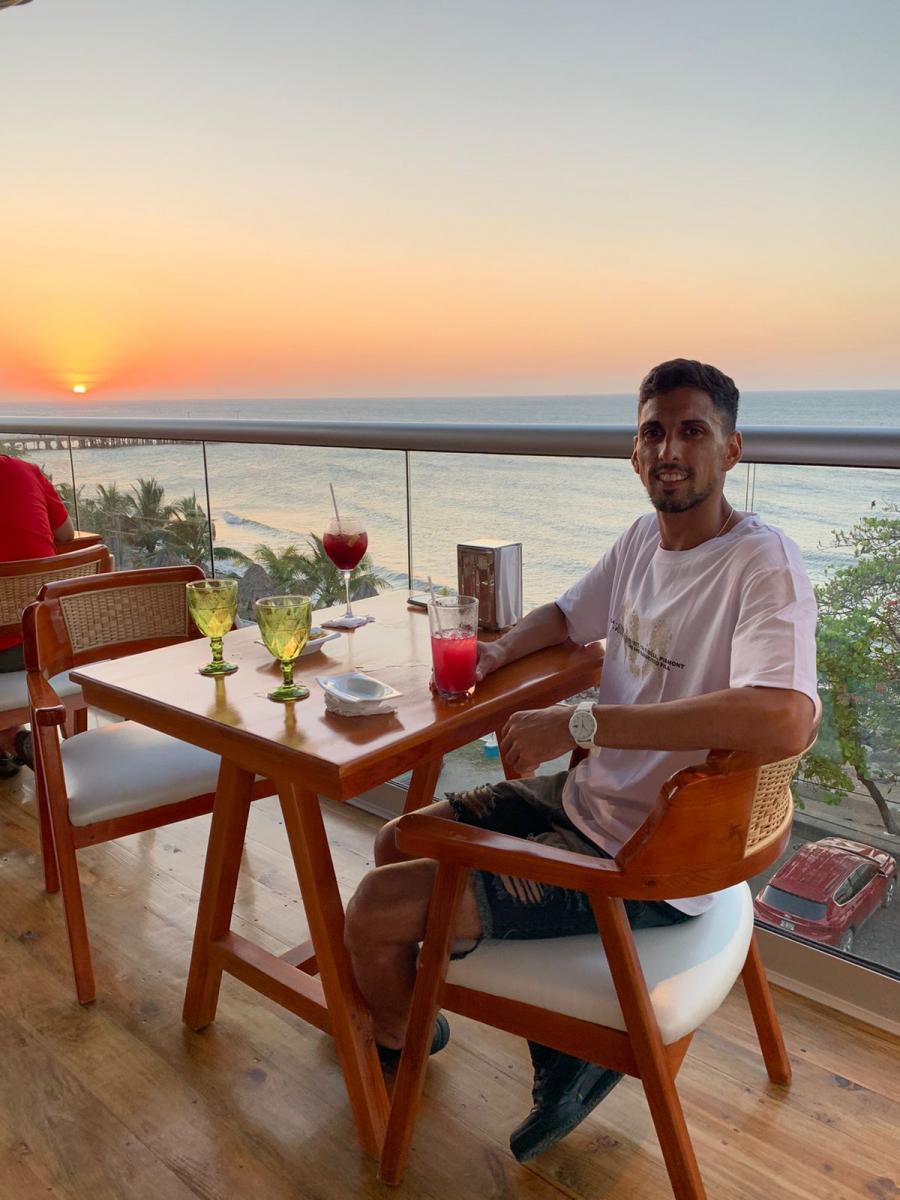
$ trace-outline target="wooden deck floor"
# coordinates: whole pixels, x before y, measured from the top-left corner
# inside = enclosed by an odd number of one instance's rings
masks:
[[[508,1131],[529,1108],[530,1075],[524,1043],[452,1016],[453,1042],[430,1066],[426,1096],[404,1185],[395,1192],[376,1182],[374,1164],[358,1151],[331,1040],[225,978],[217,1022],[202,1035],[191,1034],[179,1021],[208,821],[198,820],[83,851],[80,860],[100,998],[87,1010],[75,1004],[60,899],[42,893],[30,776],[0,786],[0,1200],[188,1200],[199,1196],[211,1200],[346,1200],[357,1197],[480,1198],[670,1200],[671,1195],[640,1086],[629,1079],[563,1144],[525,1168],[507,1150]],[[900,1049],[885,1035],[784,992],[775,995],[795,1069],[793,1086],[785,1092],[767,1082],[739,987],[694,1042],[678,1081],[710,1200],[887,1200],[900,1194]],[[304,923],[276,801],[254,806],[238,900],[241,928],[276,949],[302,941]],[[368,865],[376,820],[351,809],[326,808],[339,878],[347,895]]]

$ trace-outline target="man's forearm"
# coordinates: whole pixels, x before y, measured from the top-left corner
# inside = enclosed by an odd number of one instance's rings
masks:
[[[514,662],[532,653],[550,646],[561,644],[568,638],[568,629],[565,617],[555,603],[548,603],[533,610],[525,616],[510,630],[492,644],[494,649],[502,652],[504,663]]]
[[[804,750],[811,736],[813,709],[810,699],[797,691],[760,687],[726,689],[694,697],[647,705],[595,705],[592,709],[599,726],[594,740],[600,746],[621,749],[689,750],[714,749],[739,750],[762,754],[770,761],[792,756]]]
[[[70,541],[74,538],[75,531],[71,518],[67,518],[62,524],[53,530],[53,536],[55,544],[59,544]]]

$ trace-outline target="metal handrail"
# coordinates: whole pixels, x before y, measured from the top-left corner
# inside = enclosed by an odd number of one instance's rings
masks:
[[[449,453],[577,457],[630,458],[634,429],[629,426],[537,424],[474,424],[336,421],[239,420],[19,417],[0,417],[0,434],[22,435],[143,438],[198,442],[229,442]],[[900,427],[845,428],[781,426],[751,426],[742,428],[745,463],[886,468],[900,468]]]

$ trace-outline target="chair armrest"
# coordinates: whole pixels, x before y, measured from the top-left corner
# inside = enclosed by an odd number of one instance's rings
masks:
[[[633,895],[640,882],[624,876],[615,860],[583,855],[425,814],[413,813],[401,818],[396,831],[397,845],[404,853],[576,890],[612,896]]]
[[[42,726],[58,726],[64,724],[66,717],[66,710],[55,691],[40,671],[27,671],[27,680],[30,703],[34,713],[35,722]]]

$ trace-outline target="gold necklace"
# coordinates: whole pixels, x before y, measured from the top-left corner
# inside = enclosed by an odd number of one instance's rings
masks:
[[[725,521],[719,530],[714,536],[714,539],[722,535],[734,514],[735,510],[729,502],[729,513]]]
[[[714,540],[723,534],[735,512],[733,507],[729,502],[729,513],[725,521],[717,533],[707,540]],[[665,550],[666,548],[662,542],[661,537],[659,540],[659,548]]]

